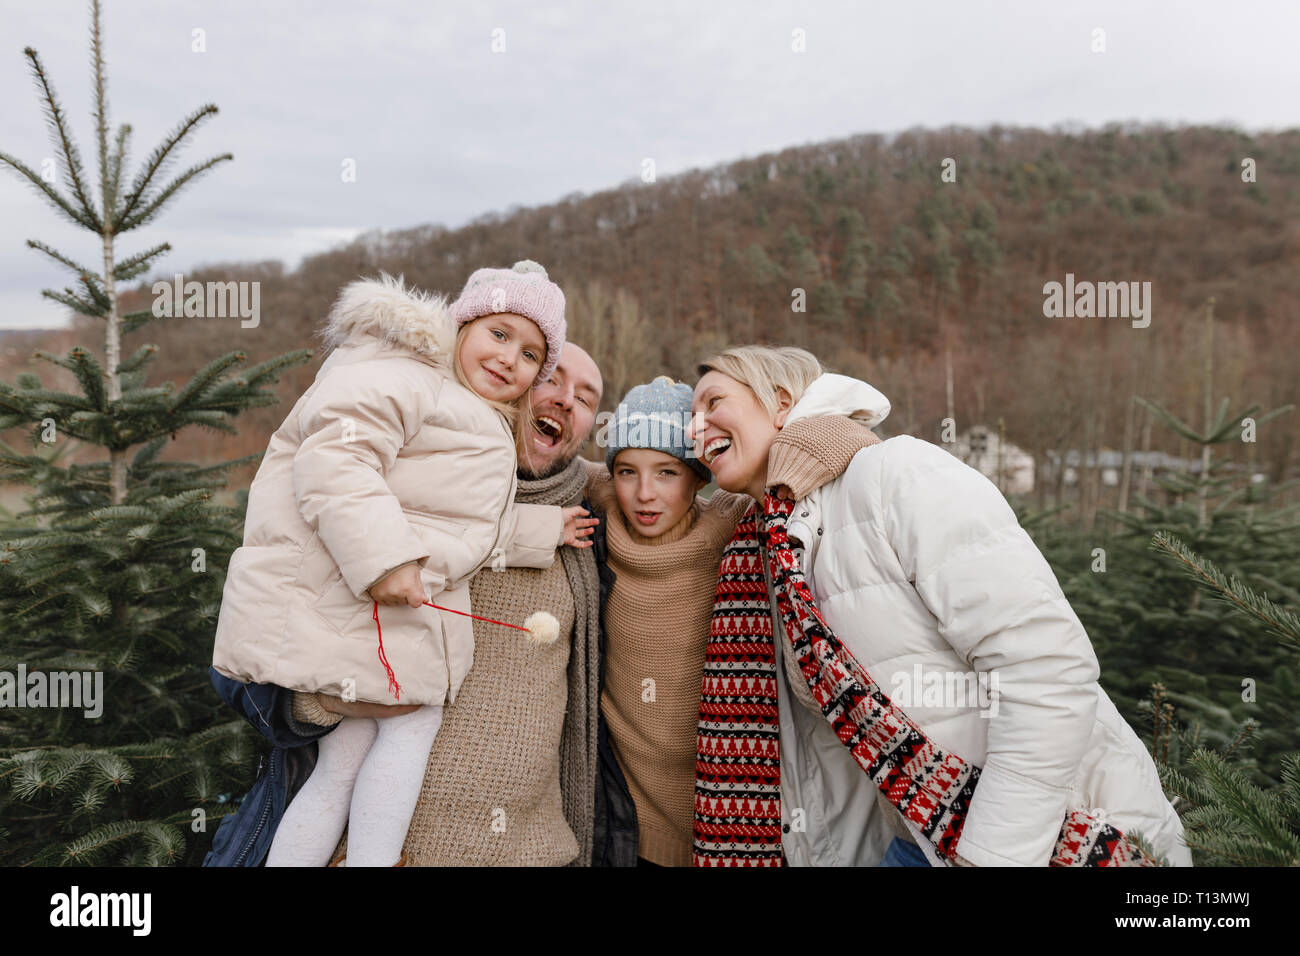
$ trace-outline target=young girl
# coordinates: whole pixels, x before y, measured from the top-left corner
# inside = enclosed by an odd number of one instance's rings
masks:
[[[477,269],[455,303],[404,289],[400,280],[357,281],[344,288],[325,325],[324,344],[334,347],[314,381],[275,433],[249,492],[244,544],[231,557],[216,637],[213,667],[230,677],[380,704],[423,705],[388,719],[346,718],[320,742],[317,767],[283,816],[267,859],[270,866],[325,866],[347,822],[350,866],[396,865],[445,702],[452,701],[473,660],[471,619],[423,606],[427,602],[469,613],[469,578],[486,565],[548,568],[560,543],[587,547],[591,524],[581,509],[514,505],[516,466],[512,425],[532,420],[515,406],[554,369],[564,342],[564,296],[539,265],[526,260],[509,269]]]
[[[605,511],[609,565],[616,577],[604,612],[607,636],[601,708],[614,754],[635,807],[639,864],[689,867],[692,853],[697,740],[702,677],[721,554],[752,499],[720,490],[707,499],[697,496],[711,476],[687,437],[693,394],[691,387],[663,376],[631,390],[618,406],[604,436],[606,466],[589,463],[588,496],[595,508]],[[788,465],[773,474],[774,483],[788,482],[793,471],[808,468],[802,449],[820,446],[820,434],[849,425],[846,419],[817,417],[789,426],[778,446]],[[851,456],[861,446],[856,438],[838,454]]]

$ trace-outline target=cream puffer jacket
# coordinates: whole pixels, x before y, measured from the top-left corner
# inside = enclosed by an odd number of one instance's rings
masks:
[[[1181,822],[1162,789],[1152,758],[1098,683],[1099,666],[1089,639],[1047,563],[991,481],[937,445],[900,435],[860,451],[843,474],[795,504],[788,531],[800,544],[809,584],[825,620],[882,688],[940,746],[983,768],[956,852],[975,866],[1047,865],[1068,807],[1087,808],[1124,832],[1138,831],[1174,865],[1192,865]],[[876,865],[892,836],[891,806],[884,802],[820,713],[807,709],[812,697],[789,679],[798,675],[785,654],[778,670],[784,823],[792,825],[782,838],[787,858],[794,865]],[[884,395],[858,380],[830,374],[815,382],[794,409],[789,420],[831,411],[853,413],[873,426],[890,410]]]
[[[441,704],[453,700],[474,659],[471,620],[428,607],[378,606],[383,649],[401,690],[397,700],[390,690],[367,589],[394,570],[415,560],[431,602],[469,613],[469,581],[484,565],[548,568],[563,537],[560,508],[515,504],[516,463],[514,439],[505,417],[455,380],[451,365],[456,330],[442,297],[406,291],[398,279],[350,283],[342,292],[327,321],[324,340],[334,348],[310,386],[272,438],[249,492],[244,541],[229,560],[212,666],[228,677],[384,704]]]

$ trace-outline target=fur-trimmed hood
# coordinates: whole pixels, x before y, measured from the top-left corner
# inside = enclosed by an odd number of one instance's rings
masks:
[[[457,329],[448,312],[446,296],[405,287],[403,278],[381,273],[379,279],[365,279],[351,282],[342,289],[319,334],[327,350],[364,336],[374,337],[393,347],[405,349],[441,365],[450,367]]]

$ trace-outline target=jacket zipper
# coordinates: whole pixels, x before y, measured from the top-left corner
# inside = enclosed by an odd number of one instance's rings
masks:
[[[273,801],[274,794],[271,788],[274,784],[274,780],[269,782],[266,796],[263,800],[262,810],[257,826],[232,866],[241,866],[243,862],[252,849],[265,826],[269,817]],[[265,763],[265,756],[259,756],[258,777]],[[274,778],[273,767],[267,772]]]
[[[463,582],[468,586],[468,581],[491,562],[497,551],[501,548],[502,526],[504,517],[514,500],[517,487],[517,476],[512,472],[510,487],[499,512],[496,522],[497,529],[492,547],[487,557],[471,572],[455,582],[447,581],[447,588],[457,586]],[[445,625],[442,629],[443,657],[447,680],[448,697],[451,693],[452,677]],[[498,420],[509,437],[513,449],[513,436],[505,426],[504,421]]]
[[[513,503],[517,492],[517,475],[512,472],[508,493],[498,515],[496,523],[497,529],[491,553],[478,567],[474,573],[476,573],[489,563],[497,550],[501,548],[502,524],[505,515]],[[507,435],[510,439],[513,448],[513,437],[507,428]]]
[[[504,516],[514,502],[517,489],[517,475],[512,472],[510,487],[496,519],[496,532],[491,550],[488,555],[474,570],[455,581],[448,581],[448,587],[456,586],[471,579],[492,561],[495,554],[499,549],[503,550],[501,545],[502,527]],[[513,448],[513,435],[510,434],[503,421],[499,421],[511,442]]]

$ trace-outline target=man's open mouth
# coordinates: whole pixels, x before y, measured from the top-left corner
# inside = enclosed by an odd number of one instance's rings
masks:
[[[732,442],[730,438],[719,437],[711,440],[705,446],[702,458],[706,466],[711,468],[718,458],[731,447]]]
[[[554,447],[564,436],[564,427],[560,422],[550,416],[542,415],[534,418],[533,423],[534,430],[543,438],[546,445]]]

